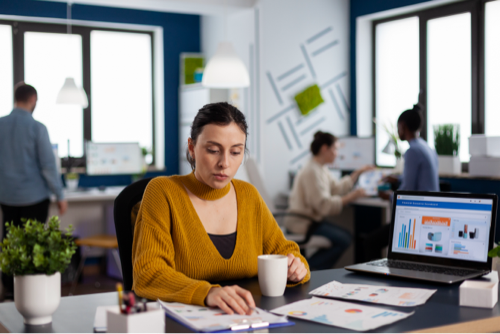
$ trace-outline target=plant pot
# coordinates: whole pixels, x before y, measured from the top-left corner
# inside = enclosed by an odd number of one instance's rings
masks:
[[[49,276],[44,274],[32,275],[14,275],[14,293],[15,305],[19,313],[23,316],[25,324],[32,325],[38,325],[47,324],[52,322],[52,315],[59,305],[61,296],[61,274],[58,272]]]
[[[404,158],[397,158],[396,160],[396,164],[394,168],[393,172],[397,174],[402,174],[404,169]]]
[[[461,173],[461,165],[460,158],[457,156],[438,156],[438,162],[439,166],[438,169],[439,174],[449,174],[456,175]]]

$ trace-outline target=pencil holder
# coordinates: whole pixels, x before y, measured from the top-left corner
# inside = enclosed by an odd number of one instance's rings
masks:
[[[160,308],[148,308],[148,311],[139,313],[129,314],[123,314],[116,310],[107,310],[107,333],[161,333],[165,332],[165,316],[164,311]]]

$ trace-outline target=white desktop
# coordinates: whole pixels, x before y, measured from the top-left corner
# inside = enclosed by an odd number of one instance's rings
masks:
[[[143,170],[143,159],[141,149],[138,143],[102,143],[86,142],[86,169],[87,175],[106,175],[129,174],[140,174]]]

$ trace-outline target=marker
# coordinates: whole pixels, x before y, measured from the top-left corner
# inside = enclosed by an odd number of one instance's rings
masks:
[[[118,294],[118,303],[120,311],[120,313],[123,313],[122,302],[123,304],[123,287],[121,283],[117,283],[116,286],[116,287]]]

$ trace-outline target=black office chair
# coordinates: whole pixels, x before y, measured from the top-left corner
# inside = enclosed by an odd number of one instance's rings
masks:
[[[117,197],[114,202],[114,217],[116,233],[117,238],[124,285],[124,290],[128,291],[132,290],[133,280],[132,251],[133,237],[135,220],[138,208],[137,204],[141,202],[143,197],[144,192],[148,184],[153,178],[146,178],[138,181],[126,187]]]

